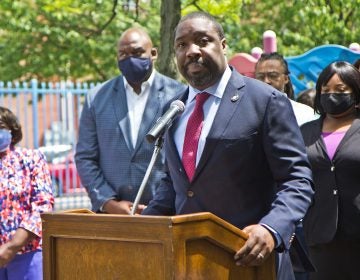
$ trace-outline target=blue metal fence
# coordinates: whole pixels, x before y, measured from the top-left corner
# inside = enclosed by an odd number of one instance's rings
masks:
[[[40,83],[34,79],[29,83],[25,82],[21,83],[17,82],[0,82],[0,106],[6,107],[16,114],[23,128],[23,139],[19,144],[20,146],[42,150],[46,155],[49,165],[53,182],[53,188],[56,196],[55,203],[55,210],[59,210],[73,208],[90,208],[90,203],[85,190],[81,185],[77,174],[73,157],[77,137],[80,114],[84,100],[84,97],[88,90],[96,85],[95,83],[77,83],[69,82],[47,83]]]

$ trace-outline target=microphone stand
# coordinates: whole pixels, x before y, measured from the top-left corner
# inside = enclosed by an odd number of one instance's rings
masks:
[[[155,143],[155,147],[149,164],[144,177],[141,184],[134,202],[131,211],[131,215],[135,215],[139,202],[148,180],[152,169],[156,161],[157,157],[160,152],[163,145],[163,135],[160,135],[157,139]]]

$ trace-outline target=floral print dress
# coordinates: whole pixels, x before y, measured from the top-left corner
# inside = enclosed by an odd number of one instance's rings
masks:
[[[4,156],[0,158],[0,214],[1,218],[0,229],[0,245],[8,242],[19,227],[23,228],[39,236],[27,244],[19,253],[24,253],[40,249],[42,244],[41,240],[42,230],[40,213],[52,211],[54,202],[54,198],[52,192],[52,186],[50,174],[45,157],[39,150],[35,150],[11,147]]]

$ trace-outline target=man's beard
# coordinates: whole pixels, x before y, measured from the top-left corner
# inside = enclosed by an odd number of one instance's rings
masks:
[[[186,75],[186,77],[185,77],[189,83],[190,84],[194,87],[197,88],[201,88],[205,86],[208,86],[214,78],[212,74],[208,72],[209,73],[201,73],[201,75],[190,75],[192,76]]]
[[[193,74],[189,75],[187,69],[187,64],[185,67],[184,76],[186,80],[187,80],[189,84],[196,88],[201,88],[206,86],[206,87],[214,80],[214,76],[208,69],[210,68],[205,66],[209,66],[203,63],[198,63],[200,64],[208,70],[206,71],[200,72],[197,74]]]

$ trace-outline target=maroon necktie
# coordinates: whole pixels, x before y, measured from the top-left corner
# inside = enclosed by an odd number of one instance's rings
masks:
[[[196,157],[198,148],[198,144],[202,129],[204,116],[203,109],[203,105],[207,99],[210,95],[205,92],[204,93],[200,93],[196,95],[196,102],[195,107],[193,111],[188,120],[184,140],[182,158],[183,165],[190,181],[191,181],[193,177],[195,172],[196,162]]]

